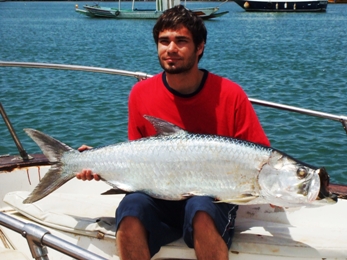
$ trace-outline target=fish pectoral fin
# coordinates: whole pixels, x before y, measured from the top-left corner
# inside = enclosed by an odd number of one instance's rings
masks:
[[[243,194],[240,196],[235,198],[220,200],[215,201],[215,203],[221,203],[238,204],[245,204],[257,198],[258,198],[258,196],[250,194]]]
[[[108,185],[112,186],[112,188],[100,194],[103,195],[122,194],[126,194],[137,191],[141,191],[142,190],[138,188],[134,188],[133,186],[125,184],[126,183],[115,181],[108,181],[104,179],[101,180],[105,181]]]
[[[191,191],[193,192],[189,192],[181,194],[182,197],[186,199],[187,198],[195,196],[208,196],[207,194],[195,191]]]

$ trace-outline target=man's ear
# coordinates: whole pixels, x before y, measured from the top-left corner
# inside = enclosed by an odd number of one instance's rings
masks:
[[[199,52],[199,56],[203,51],[204,49],[204,45],[205,45],[203,41],[202,43],[197,46],[197,51]]]

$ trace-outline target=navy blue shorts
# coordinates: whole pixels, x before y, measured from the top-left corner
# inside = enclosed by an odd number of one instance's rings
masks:
[[[239,206],[225,203],[215,203],[213,198],[206,196],[198,196],[190,198],[186,200],[178,201],[170,201],[155,199],[143,193],[137,192],[128,194],[124,197],[116,211],[116,227],[118,228],[120,223],[124,217],[129,216],[137,217],[141,221],[148,232],[148,241],[151,257],[160,250],[160,247],[176,240],[183,236],[184,240],[188,247],[193,248],[193,236],[192,221],[197,211],[203,211],[208,213],[212,218],[219,232],[230,249],[232,238],[234,234],[234,228],[236,212]]]

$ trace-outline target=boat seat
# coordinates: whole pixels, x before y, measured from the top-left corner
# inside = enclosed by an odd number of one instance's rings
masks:
[[[254,205],[240,206],[236,220],[235,233],[232,246],[229,252],[231,259],[347,259],[347,228],[345,224],[347,200],[340,200],[336,205],[308,208],[293,208],[287,209],[272,207],[268,205]],[[61,193],[55,192],[43,199],[33,204],[23,204],[22,202],[27,196],[29,192],[11,192],[5,196],[4,201],[23,215],[36,222],[55,229],[85,236],[108,240],[112,240],[112,247],[114,251],[115,228],[114,219],[115,210],[123,195],[94,195]],[[160,259],[171,258],[195,259],[194,251],[186,246],[181,239],[162,248],[154,258]]]
[[[29,260],[23,253],[17,250],[10,249],[4,248],[0,248],[0,259],[5,260]]]

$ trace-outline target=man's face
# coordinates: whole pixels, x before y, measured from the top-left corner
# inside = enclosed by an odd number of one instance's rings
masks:
[[[189,71],[192,67],[197,66],[198,61],[198,57],[203,51],[204,44],[202,44],[197,48],[195,47],[192,36],[188,29],[183,26],[179,28],[174,30],[165,30],[159,33],[158,42],[158,56],[161,67],[168,73],[172,74],[176,74]]]

